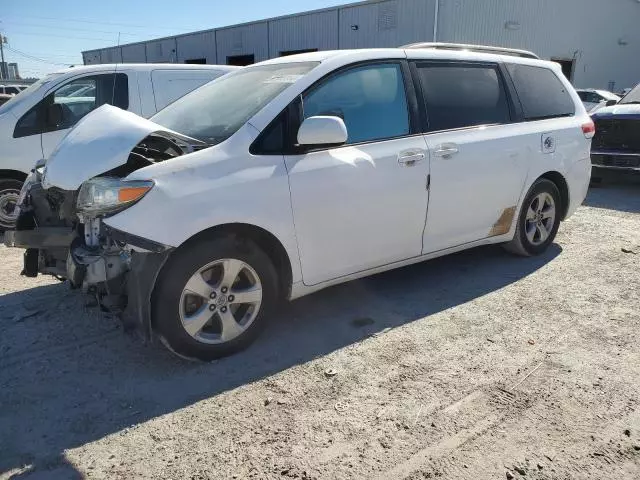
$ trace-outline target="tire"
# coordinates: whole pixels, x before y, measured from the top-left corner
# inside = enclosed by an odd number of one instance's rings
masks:
[[[152,299],[152,315],[154,328],[164,343],[171,351],[184,358],[208,361],[233,354],[248,347],[266,325],[269,315],[275,307],[279,297],[277,272],[270,258],[252,241],[231,235],[222,237],[208,236],[186,244],[173,253],[160,274]],[[232,275],[235,270],[239,272],[231,286],[225,280],[227,274]],[[257,299],[258,285],[261,299],[256,303],[242,303],[243,299]],[[209,318],[202,328],[196,332],[204,318]],[[188,324],[191,332],[186,330]]]
[[[12,216],[12,212],[18,199],[23,182],[13,179],[0,179],[0,234],[7,230],[11,230],[15,228],[17,218]]]
[[[539,255],[546,251],[549,246],[554,240],[559,227],[563,206],[560,194],[556,184],[549,180],[543,178],[536,181],[529,190],[521,207],[513,240],[505,245],[505,249],[512,253],[523,256],[530,256]],[[539,210],[543,210],[542,216],[549,214],[549,207],[553,207],[553,218],[541,218]],[[539,208],[539,202],[541,198],[545,198],[543,207]],[[531,210],[536,214],[532,219]],[[532,225],[533,227],[533,238],[531,237]],[[543,231],[547,234],[544,238]],[[549,197],[553,202],[552,206]]]

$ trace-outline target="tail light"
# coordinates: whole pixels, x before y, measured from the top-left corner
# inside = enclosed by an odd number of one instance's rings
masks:
[[[584,134],[585,138],[590,139],[591,139],[595,136],[596,130],[595,125],[593,121],[589,121],[591,122],[586,123],[581,126],[583,134]]]

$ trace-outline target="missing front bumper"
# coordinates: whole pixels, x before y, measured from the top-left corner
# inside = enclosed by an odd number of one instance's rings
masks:
[[[38,227],[32,230],[6,231],[4,237],[4,243],[7,247],[40,249],[41,248],[69,248],[72,242],[77,235],[75,231],[71,228],[65,227]]]
[[[152,315],[151,302],[154,288],[160,272],[171,254],[171,250],[167,250],[161,253],[145,253],[131,252],[130,270],[127,274],[126,289],[127,303],[121,317],[126,330],[137,330],[148,341],[152,336]]]

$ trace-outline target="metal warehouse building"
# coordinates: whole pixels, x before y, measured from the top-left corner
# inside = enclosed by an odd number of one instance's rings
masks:
[[[374,47],[395,47],[414,42],[430,41],[483,44],[532,50],[543,58],[552,59],[561,63],[566,74],[577,87],[592,87],[616,90],[632,86],[640,81],[640,0],[373,0],[237,25],[83,52],[84,64],[145,62],[198,63],[244,65],[275,57],[307,51]]]

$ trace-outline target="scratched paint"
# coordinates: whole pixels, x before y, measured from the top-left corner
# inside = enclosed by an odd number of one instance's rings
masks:
[[[508,233],[512,223],[516,208],[515,206],[505,208],[501,215],[492,227],[489,233],[489,237],[501,235]]]

